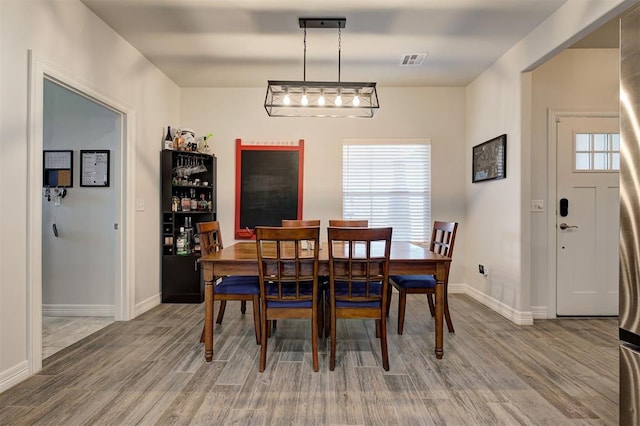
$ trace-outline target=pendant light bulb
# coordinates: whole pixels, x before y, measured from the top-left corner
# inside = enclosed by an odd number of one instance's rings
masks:
[[[322,92],[319,97],[317,102],[319,106],[324,106],[325,104],[325,98]]]
[[[309,103],[308,98],[306,94],[303,94],[301,100],[301,104],[306,106]]]
[[[290,105],[291,101],[288,93],[286,94],[285,95],[283,99],[283,104],[286,105]]]
[[[352,102],[353,106],[357,106],[356,107],[360,105],[360,100],[358,96],[359,95],[355,95]]]
[[[337,106],[341,106],[342,104],[342,98],[340,94],[338,94],[338,95],[335,99],[335,105]]]

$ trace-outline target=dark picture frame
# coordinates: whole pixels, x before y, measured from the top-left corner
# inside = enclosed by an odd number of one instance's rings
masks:
[[[43,150],[43,187],[73,188],[73,150]]]
[[[80,187],[110,187],[110,150],[81,150],[80,169]]]
[[[503,134],[473,147],[472,157],[472,183],[482,182],[483,181],[503,179],[507,176],[506,162],[507,156],[507,135]]]

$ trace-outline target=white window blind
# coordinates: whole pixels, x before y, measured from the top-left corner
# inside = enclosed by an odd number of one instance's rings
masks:
[[[411,141],[387,141],[383,142],[371,141],[345,141],[343,145],[343,219],[368,219],[370,227],[387,226],[393,227],[392,239],[398,241],[428,241],[430,237],[430,145],[429,140]]]

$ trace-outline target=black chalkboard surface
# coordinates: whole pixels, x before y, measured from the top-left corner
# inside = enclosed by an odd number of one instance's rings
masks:
[[[236,238],[253,238],[253,229],[257,226],[281,226],[282,219],[297,219],[301,217],[302,193],[301,189],[302,173],[302,146],[240,145],[237,150],[237,168],[237,175],[238,181],[236,191]]]

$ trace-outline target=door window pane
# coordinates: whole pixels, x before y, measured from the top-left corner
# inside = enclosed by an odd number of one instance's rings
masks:
[[[619,171],[619,155],[620,145],[619,134],[595,133],[576,133],[574,143],[574,170],[579,172],[598,171]]]

